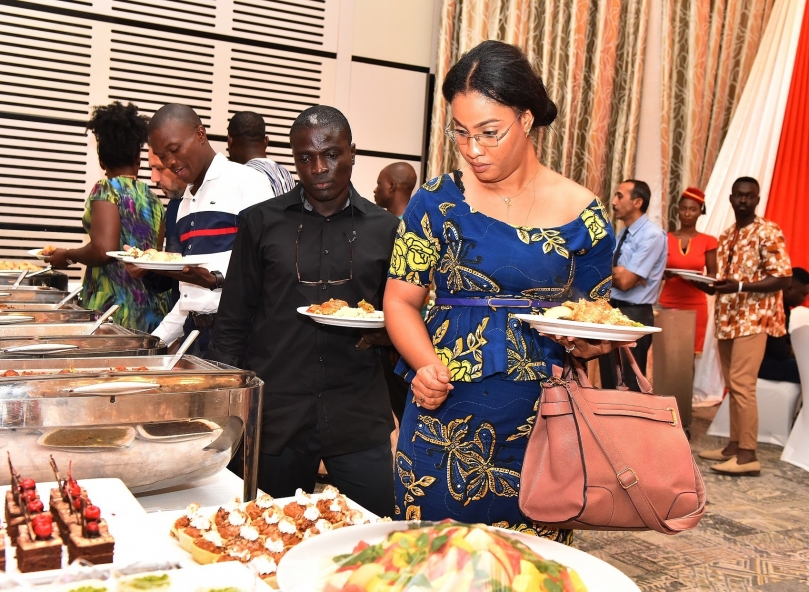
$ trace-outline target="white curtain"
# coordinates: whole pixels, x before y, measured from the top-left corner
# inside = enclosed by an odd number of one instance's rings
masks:
[[[699,220],[698,229],[702,232],[717,236],[735,221],[728,198],[733,181],[740,176],[753,176],[761,184],[761,199],[757,212],[762,216],[765,211],[774,168],[806,0],[782,0],[775,5],[738,107],[734,114],[705,191],[708,214]],[[697,361],[694,388],[694,403],[721,399],[724,388],[715,340],[713,319],[709,318],[703,355]],[[713,310],[711,301],[708,309]]]

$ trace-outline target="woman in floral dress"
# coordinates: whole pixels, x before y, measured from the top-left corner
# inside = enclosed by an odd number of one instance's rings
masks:
[[[112,317],[118,324],[131,329],[150,332],[156,328],[168,311],[168,295],[151,290],[143,281],[128,274],[125,270],[124,264],[108,256],[106,252],[122,250],[127,245],[145,250],[150,248],[163,249],[165,211],[161,202],[145,183],[137,179],[141,149],[147,138],[147,121],[131,103],[125,106],[116,101],[109,105],[95,107],[88,127],[95,134],[99,162],[105,173],[105,178],[96,183],[86,201],[82,223],[91,240],[78,249],[57,249],[47,261],[55,268],[64,268],[73,262],[86,265],[81,303],[87,308],[104,311],[117,303],[119,307]]]
[[[554,121],[557,112],[543,85],[518,47],[488,40],[468,53],[451,69],[441,90],[452,109],[452,121],[447,129],[467,163],[465,168],[429,181],[412,198],[398,230],[384,301],[387,331],[403,359],[398,370],[411,382],[412,397],[404,412],[396,456],[397,518],[431,520],[450,518],[465,522],[493,524],[567,542],[570,532],[538,527],[521,514],[517,502],[521,465],[541,394],[541,380],[552,373],[552,365],[562,365],[566,348],[585,359],[610,350],[613,344],[568,340],[562,345],[542,336],[514,316],[521,313],[537,313],[568,300],[607,298],[611,287],[611,258],[616,240],[600,201],[586,189],[542,166],[537,159],[530,132]],[[437,297],[424,325],[418,313],[427,291],[434,281]]]

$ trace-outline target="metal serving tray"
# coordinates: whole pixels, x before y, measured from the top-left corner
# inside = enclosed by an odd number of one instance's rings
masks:
[[[49,454],[64,468],[72,459],[74,477],[81,478],[119,477],[135,493],[179,485],[215,474],[227,465],[245,434],[245,499],[255,498],[263,382],[250,372],[188,356],[172,371],[161,370],[169,356],[137,357],[0,361],[3,369],[47,371],[69,368],[100,371],[96,373],[0,379],[0,446],[9,452],[16,469],[24,476],[41,481],[52,479]],[[111,372],[102,370],[117,366],[137,367],[142,365],[151,369],[144,372]],[[0,471],[0,485],[9,483],[8,471]],[[124,437],[103,442],[110,434]]]
[[[75,323],[41,323],[0,325],[0,339],[8,337],[47,337],[70,336],[84,336],[93,326],[94,322],[79,322]],[[104,322],[94,331],[93,335],[128,335],[136,332],[110,322]]]
[[[30,287],[32,286],[21,286],[14,288],[11,286],[0,286],[0,293],[9,295],[4,295],[0,296],[0,303],[23,302],[50,303],[58,303],[68,295],[68,292],[54,289],[42,286]]]
[[[0,314],[19,311],[30,311],[34,312],[41,311],[70,310],[83,311],[90,310],[71,303],[63,305],[60,309],[55,308],[58,303],[21,302],[4,300],[0,296]],[[0,292],[3,290],[0,287]]]
[[[160,356],[143,356],[72,358],[0,359],[0,392],[11,384],[15,384],[16,392],[24,392],[29,396],[49,396],[60,393],[81,392],[91,385],[103,384],[110,385],[108,391],[95,386],[89,389],[112,393],[117,392],[152,390],[156,383],[163,391],[175,391],[192,387],[198,390],[227,387],[233,388],[245,386],[253,374],[193,356],[183,356],[172,370],[164,369],[173,356]],[[2,376],[8,369],[18,373],[33,372],[33,375],[19,376]]]
[[[157,337],[144,333],[128,330],[114,324],[105,324],[93,335],[52,335],[30,336],[0,336],[0,359],[40,357],[61,358],[137,356],[161,355],[166,353],[166,344]],[[46,327],[55,325],[42,325]]]
[[[30,317],[30,320],[20,322],[27,324],[40,323],[85,323],[94,321],[102,314],[96,311],[81,309],[76,310],[68,309],[51,310],[35,309],[24,310],[14,309],[6,309],[0,308],[0,326],[4,325],[6,321],[10,320],[9,317]]]
[[[30,272],[37,274],[31,277],[25,277],[20,284],[23,286],[45,286],[60,290],[67,290],[69,281],[69,277],[65,274],[54,270],[46,272]],[[3,287],[12,285],[17,279],[21,271],[0,271],[0,291]]]

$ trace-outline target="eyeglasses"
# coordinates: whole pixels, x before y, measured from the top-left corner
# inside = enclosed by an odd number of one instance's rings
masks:
[[[470,139],[474,139],[480,147],[498,147],[499,141],[503,139],[511,128],[520,118],[524,112],[520,112],[514,121],[503,133],[498,136],[487,133],[481,134],[471,135],[466,132],[450,129],[450,124],[448,124],[444,133],[458,145],[467,145]]]
[[[299,268],[299,244],[303,226],[303,213],[305,208],[302,203],[301,212],[301,216],[297,233],[295,247],[295,263],[298,282],[305,285],[339,285],[347,283],[353,279],[353,243],[357,238],[357,234],[354,228],[354,209],[353,205],[348,204],[351,209],[352,229],[352,237],[350,238],[344,234],[349,244],[350,256],[350,270],[348,278],[339,280],[330,280],[306,281],[301,279],[301,274]]]

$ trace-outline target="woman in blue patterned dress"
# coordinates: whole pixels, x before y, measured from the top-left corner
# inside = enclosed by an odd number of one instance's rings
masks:
[[[163,249],[165,211],[161,202],[145,183],[136,178],[140,167],[141,149],[147,138],[147,121],[131,103],[125,106],[116,101],[109,105],[95,107],[87,128],[95,134],[99,162],[105,173],[105,178],[96,183],[86,201],[82,224],[90,240],[78,249],[58,249],[46,260],[55,268],[65,268],[73,262],[86,265],[81,303],[87,308],[104,311],[116,303],[120,308],[113,314],[113,320],[125,327],[146,332],[154,331],[168,311],[168,294],[154,291],[141,280],[126,273],[124,264],[106,255],[107,251],[120,251],[126,244],[144,250],[151,248]]]
[[[564,346],[538,334],[513,315],[539,311],[568,300],[605,298],[609,295],[614,234],[600,201],[586,189],[542,166],[537,159],[530,132],[554,121],[557,109],[519,48],[488,40],[463,56],[448,74],[441,91],[453,110],[448,129],[468,166],[426,183],[410,200],[396,239],[384,301],[387,331],[403,359],[399,369],[411,383],[412,397],[404,412],[396,455],[397,519],[437,520],[451,518],[465,522],[493,524],[567,542],[570,532],[538,527],[519,512],[517,500],[522,462],[541,392],[540,381],[563,363]],[[614,345],[567,339],[566,348],[584,359],[609,351]],[[435,283],[436,304],[422,323],[419,311],[430,284]]]

